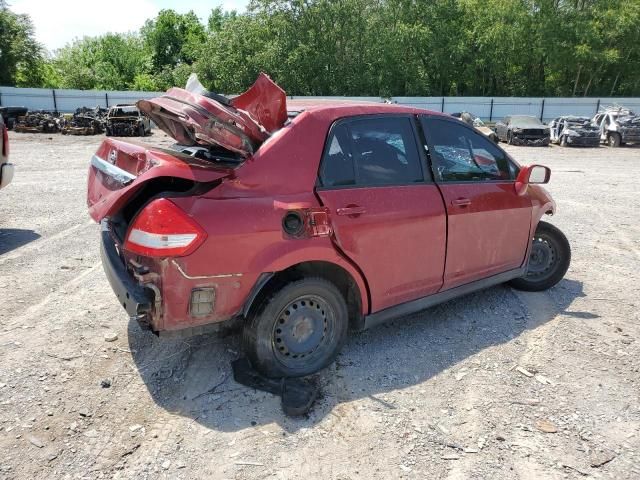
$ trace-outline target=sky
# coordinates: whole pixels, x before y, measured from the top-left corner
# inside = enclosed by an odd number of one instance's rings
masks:
[[[205,23],[212,8],[219,6],[226,10],[234,10],[243,11],[249,0],[182,0],[178,1],[162,0],[7,0],[12,12],[29,14],[34,24],[37,40],[51,52],[63,46],[75,38],[100,35],[109,32],[122,32],[137,31],[147,19],[155,17],[160,10],[170,8],[182,13],[193,10]]]

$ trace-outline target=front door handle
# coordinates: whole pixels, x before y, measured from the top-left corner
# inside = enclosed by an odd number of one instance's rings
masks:
[[[450,203],[455,206],[465,207],[470,205],[471,204],[471,200],[467,198],[459,198],[454,200]]]
[[[338,208],[336,211],[337,215],[342,216],[355,216],[360,215],[366,212],[366,209],[363,207],[355,205],[351,205],[346,207]]]

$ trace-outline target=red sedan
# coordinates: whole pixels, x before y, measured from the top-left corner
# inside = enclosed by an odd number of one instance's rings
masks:
[[[539,184],[548,183],[550,170],[543,166],[520,167],[507,153],[470,127],[449,116],[420,109],[383,104],[328,101],[288,102],[285,93],[264,74],[247,92],[233,99],[175,88],[162,97],[137,104],[160,128],[179,142],[172,150],[106,139],[92,159],[88,178],[88,203],[91,216],[102,224],[102,257],[106,274],[121,304],[132,318],[157,333],[199,333],[226,321],[242,321],[244,350],[256,369],[271,377],[307,375],[326,366],[336,357],[349,328],[362,329],[504,281],[524,290],[544,290],[561,281],[570,264],[570,247],[564,234],[540,218],[555,211],[554,201]]]

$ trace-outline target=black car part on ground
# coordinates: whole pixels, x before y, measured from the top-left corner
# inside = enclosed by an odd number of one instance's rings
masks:
[[[14,128],[15,132],[26,133],[58,133],[60,130],[60,119],[57,112],[41,111],[30,111],[25,115],[18,118],[18,121]]]
[[[83,107],[76,110],[71,118],[65,118],[62,122],[62,134],[79,135],[89,135],[100,134],[104,132],[106,119],[107,109],[99,107],[91,108]]]

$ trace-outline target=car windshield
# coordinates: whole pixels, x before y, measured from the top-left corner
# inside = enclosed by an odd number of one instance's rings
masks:
[[[124,107],[119,107],[112,110],[110,114],[111,117],[122,117],[139,116],[139,112],[136,106],[126,106]]]
[[[474,118],[473,123],[474,127],[484,127],[485,125],[483,121],[479,118],[475,117],[477,118]]]
[[[543,127],[544,126],[540,121],[540,120],[535,117],[529,116],[512,116],[511,119],[511,125],[520,127],[529,128]]]

